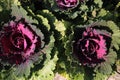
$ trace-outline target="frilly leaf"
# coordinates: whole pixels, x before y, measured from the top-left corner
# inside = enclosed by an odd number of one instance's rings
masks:
[[[12,4],[14,0],[0,0],[0,12],[4,10],[9,10],[11,7],[11,2]]]
[[[51,51],[54,46],[54,44],[55,40],[53,36],[54,35],[50,36],[50,41],[48,45],[47,44],[43,50],[45,54],[46,52],[48,56],[49,54],[50,56]]]
[[[50,26],[48,22],[47,18],[42,17],[44,16],[38,15],[37,16],[39,19],[40,17],[43,23],[48,29],[49,30],[50,30]]]
[[[9,21],[9,18],[10,14],[9,14],[11,11],[10,12],[11,4],[14,0],[0,0],[0,25],[2,25],[2,23],[5,23]]]
[[[101,8],[103,3],[102,0],[94,0],[95,3]]]
[[[56,20],[54,24],[55,25],[55,29],[60,32],[62,36],[65,36],[65,31],[66,29],[64,24],[63,21],[60,21]]]
[[[80,9],[83,11],[87,11],[88,10],[88,6],[84,4],[82,5],[81,5]]]
[[[18,0],[15,0],[14,5],[13,3],[11,8],[12,10],[11,14],[13,18],[14,17],[17,19],[15,20],[20,20],[21,18],[25,18],[25,21],[29,23],[34,23],[32,22],[37,23],[38,23],[37,20],[33,19],[31,18],[33,17],[28,16],[28,12],[19,5],[21,5],[19,1],[18,3]]]
[[[51,29],[55,28],[54,27],[54,23],[56,19],[56,17],[48,10],[41,10],[43,11],[38,11],[37,14],[37,16],[43,16],[44,17],[43,21],[44,21],[45,18],[45,22],[42,23],[46,23],[46,24],[50,30]],[[50,27],[51,25],[51,28]]]
[[[73,80],[84,80],[84,74],[79,73],[77,74],[74,76],[73,75]]]
[[[41,21],[40,21],[45,27],[46,25],[47,30],[49,31],[53,30],[54,26],[55,19],[56,19],[54,15],[48,10],[41,10],[43,11],[38,11],[36,15],[37,15],[38,21],[41,17]]]
[[[54,46],[54,42],[55,40],[53,36],[52,37],[51,35],[49,44],[45,46],[46,47],[42,50],[46,55],[47,59],[46,59],[45,63],[47,63],[51,57],[50,52],[51,54],[51,50],[52,50]]]
[[[19,76],[23,76],[24,73],[26,77],[30,74],[30,68],[34,66],[33,65],[31,62],[28,61],[24,63],[19,65],[16,70],[15,73],[15,74]]]
[[[51,26],[50,29],[50,30],[54,31],[54,34],[56,38],[61,39],[62,39],[63,36],[65,36],[65,31],[66,29],[64,23],[66,21],[62,20],[58,20],[55,16],[56,15],[51,14],[53,13],[48,10],[41,10],[43,11],[38,11],[37,14],[38,18],[39,16],[43,16],[44,17],[43,22],[47,24],[45,25]],[[47,20],[44,20],[45,19]]]
[[[54,76],[53,70],[55,69],[56,63],[58,59],[57,57],[57,53],[56,53],[53,58],[53,59],[50,60],[46,62],[45,63],[43,68],[35,73],[33,73],[32,77],[28,80],[53,80]]]
[[[110,21],[106,23],[109,25],[107,26],[111,26],[110,27],[113,31],[112,40],[113,38],[112,42],[114,46],[117,50],[119,50],[120,40],[120,29],[119,28],[114,22]]]
[[[116,70],[119,74],[120,72],[120,59],[117,60],[115,66],[116,64]]]
[[[0,12],[3,10],[1,4],[0,6]]]
[[[55,21],[56,17],[52,14],[53,13],[48,10],[46,8],[45,10],[39,11],[38,10],[37,15],[41,15],[45,17],[43,18],[47,18],[49,22],[48,23],[52,26]]]
[[[17,68],[13,69],[16,70],[12,73],[15,73],[13,74],[20,78],[23,77],[27,78],[30,74],[31,67],[32,69],[34,66],[34,64],[36,64],[40,63],[43,59],[43,54],[41,54],[42,52],[40,50],[39,52],[30,57],[29,60],[28,60],[25,62],[15,67]]]
[[[99,13],[98,17],[105,17],[103,16],[107,15],[108,12],[104,9],[101,9]]]
[[[117,59],[117,55],[115,51],[111,49],[110,48],[109,54],[105,57],[106,59],[106,63],[111,64],[109,65],[113,65],[114,64],[116,59]]]
[[[14,76],[12,67],[9,71],[3,70],[0,72],[0,79],[5,80],[14,79],[12,80],[16,79],[16,76]]]
[[[100,73],[107,74],[107,75],[111,73],[112,72],[112,68],[111,65],[110,65],[106,63],[101,63],[99,69],[98,70]]]
[[[93,80],[107,80],[107,75],[101,74],[103,73],[96,72],[96,73]]]
[[[108,75],[112,72],[112,65],[114,64],[117,57],[117,56],[116,52],[111,49],[110,50],[108,54],[105,58],[105,62],[103,62],[97,65],[95,69],[95,73],[97,70],[98,72],[103,74]]]

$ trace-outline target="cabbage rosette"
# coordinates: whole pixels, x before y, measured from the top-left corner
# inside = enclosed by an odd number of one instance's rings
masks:
[[[83,20],[84,21],[85,21],[94,17],[96,17],[97,12],[102,8],[102,4],[103,4],[102,0],[97,0],[93,1],[89,0],[44,0],[43,3],[44,5],[48,5],[47,6],[43,6],[43,7],[48,9],[52,11],[56,16],[59,15],[58,19],[59,18],[65,19],[67,20],[71,20],[69,21],[73,20],[73,22],[77,24],[77,23],[81,23],[78,21],[79,18]]]
[[[49,67],[48,77],[46,77],[47,75],[44,77],[43,75],[45,74],[41,74],[41,79],[45,79],[46,80],[46,78],[49,79],[54,77],[53,71],[55,66],[56,61],[58,60],[57,55],[58,54],[54,51],[52,51],[54,44],[54,39],[52,31],[50,31],[50,26],[47,21],[47,19],[46,18],[46,23],[44,23],[45,18],[41,16],[34,15],[30,9],[24,10],[21,6],[20,8],[20,3],[16,0],[11,6],[11,16],[8,18],[10,19],[9,22],[5,23],[2,25],[2,29],[0,31],[0,56],[1,72],[0,79],[9,80],[20,80],[18,79],[25,80],[29,75],[29,79],[31,75],[32,74],[34,74],[39,66],[40,71],[38,72],[41,73],[45,69],[46,71],[46,68]],[[55,57],[51,57],[51,52],[51,50],[53,54],[52,55]],[[29,14],[33,15],[30,18]],[[49,64],[53,65],[51,66],[51,68]],[[31,69],[32,71],[32,73],[31,74]],[[53,61],[54,59],[54,63]],[[47,65],[48,65],[47,67],[46,66]]]
[[[72,68],[77,71],[79,70],[81,75],[78,76],[80,76],[87,75],[88,77],[87,73],[90,75],[92,73],[95,72],[95,75],[91,75],[92,76],[94,76],[95,80],[98,78],[102,79],[102,77],[100,78],[99,76],[104,74],[104,78],[104,80],[106,76],[105,75],[109,75],[113,70],[113,66],[117,57],[117,51],[119,50],[119,46],[120,44],[118,34],[120,31],[117,25],[112,21],[106,21],[102,20],[104,21],[98,21],[93,23],[89,25],[81,26],[81,25],[74,27],[74,25],[71,29],[72,31],[73,32],[69,33],[69,37],[67,38],[67,36],[65,37],[69,40],[65,41],[68,43],[65,43],[66,55],[68,57],[67,59],[70,63],[71,66],[73,66]],[[91,69],[91,71],[93,70],[93,72],[88,72],[86,71],[89,69]],[[81,68],[80,70],[78,67],[78,65]],[[74,68],[76,65],[76,69]],[[73,75],[72,72],[71,74]]]
[[[43,2],[47,5],[49,6],[44,6],[47,8],[52,11],[56,13],[58,13],[58,15],[61,14],[59,15],[63,15],[70,18],[73,18],[78,17],[72,14],[78,14],[76,13],[80,11],[75,11],[74,13],[74,11],[79,5],[80,7],[80,3],[83,1],[79,0],[46,0]]]

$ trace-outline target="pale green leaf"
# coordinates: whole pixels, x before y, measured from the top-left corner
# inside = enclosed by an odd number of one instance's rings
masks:
[[[109,54],[105,57],[106,63],[111,64],[109,65],[113,65],[114,64],[116,59],[117,59],[117,55],[116,52],[111,49],[110,48]]]
[[[109,28],[115,32],[117,31],[115,30],[119,31],[119,27],[117,27],[117,25],[112,21],[107,21],[107,24]]]
[[[120,40],[120,30],[118,26],[112,21],[108,21],[107,23],[109,27],[113,32],[112,37],[112,42],[114,46],[117,50],[119,50]]]
[[[47,18],[45,18],[41,15],[37,15],[37,17],[41,19],[43,24],[49,29],[47,30],[50,30],[50,26],[48,22]]]
[[[98,70],[100,73],[108,75],[109,74],[112,72],[112,68],[110,64],[106,63],[102,62],[104,63],[101,63],[99,69]]]
[[[64,24],[63,21],[60,21],[56,20],[54,24],[55,25],[55,29],[59,31],[63,37],[64,35],[65,37],[65,31],[66,29]]]
[[[0,4],[0,13],[3,9],[1,5]]]
[[[58,59],[57,56],[57,52],[54,56],[54,58],[50,60],[46,63],[45,63],[43,68],[32,75],[31,79],[28,80],[53,80],[54,76],[53,70],[55,69],[56,63]]]
[[[92,16],[95,17],[96,17],[97,12],[95,11],[97,10],[93,10],[92,12]]]
[[[101,8],[103,4],[102,0],[94,0],[95,3]]]
[[[11,6],[11,4],[12,4],[14,0],[0,0],[0,3],[1,9],[6,10],[10,10]]]
[[[26,62],[19,65],[17,67],[15,71],[15,73],[16,75],[21,77],[22,76],[28,77],[29,76],[31,67],[33,67],[33,63],[31,62],[29,61],[31,60],[27,61]]]
[[[101,74],[103,73],[96,72],[96,73],[93,80],[106,80],[107,79],[107,75]]]
[[[79,73],[75,75],[73,79],[74,80],[84,80],[84,74],[80,73]]]
[[[101,9],[98,15],[98,17],[103,17],[107,15],[107,11],[105,9]]]
[[[81,5],[80,9],[83,11],[89,10],[88,9],[87,5],[83,4],[85,5]]]

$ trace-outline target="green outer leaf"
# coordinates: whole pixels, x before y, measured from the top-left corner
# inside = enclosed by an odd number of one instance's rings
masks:
[[[1,5],[0,6],[0,11],[1,13],[3,9]]]
[[[107,26],[111,26],[110,27],[113,31],[112,40],[113,38],[112,42],[114,46],[117,50],[119,50],[120,40],[120,29],[119,28],[114,22],[110,21],[106,23],[109,25]]]
[[[50,26],[48,22],[48,19],[44,17],[41,15],[37,15],[38,18],[41,18],[42,22],[48,29],[49,30],[50,30]]]
[[[36,23],[37,24],[38,23],[37,20],[33,19],[31,19],[33,18],[27,15],[28,13],[26,10],[21,7],[19,2],[16,0],[15,0],[14,5],[13,3],[11,8],[12,10],[11,15],[17,19],[15,20],[21,20],[19,19],[24,18],[26,22],[31,23]],[[17,3],[18,3],[18,4],[17,5]]]
[[[73,75],[73,80],[84,80],[84,74],[79,73],[77,74],[74,76]]]
[[[110,65],[107,63],[103,63],[105,62],[101,63],[99,69],[98,70],[100,73],[109,75],[112,71],[112,69],[111,65]]]
[[[116,59],[117,59],[117,54],[114,50],[110,49],[109,52],[109,54],[105,57],[106,59],[106,63],[111,64],[109,65],[113,65],[114,64]]]
[[[62,36],[65,36],[65,31],[66,29],[64,23],[63,22],[65,21],[60,21],[56,20],[54,24],[55,25],[55,29],[60,32]]]
[[[3,70],[0,72],[0,79],[5,80],[9,80],[10,79],[15,80],[16,78],[16,77],[13,73],[13,69],[12,67],[9,71]]]
[[[98,72],[96,72],[96,73],[93,80],[106,80],[108,76]]]
[[[101,9],[99,13],[98,17],[102,17],[106,16],[108,12],[104,9]]]
[[[21,64],[18,66],[17,67],[15,71],[15,75],[20,76],[20,77],[23,76],[24,73],[25,77],[29,76],[30,72],[30,68],[33,67],[33,63],[29,61],[25,61],[27,62]]]
[[[81,67],[78,61],[73,58],[72,51],[72,46],[73,32],[72,32],[69,34],[65,35],[64,40],[63,38],[64,46],[65,50],[66,48],[65,53],[66,57],[67,55],[67,60],[66,58],[67,62],[63,64],[66,66],[64,68],[66,72],[69,76],[69,79],[67,80],[84,80],[84,76],[86,76],[84,74],[83,67]],[[70,24],[72,23],[64,22],[65,26],[69,28],[68,29],[69,31],[73,31],[72,27],[71,29],[70,26],[74,27]]]
[[[53,29],[56,18],[49,10],[41,10],[43,11],[38,11],[37,14],[37,16],[41,16],[41,15],[45,18],[43,19],[47,19],[47,21],[43,23],[48,23],[45,25],[48,25],[49,24],[51,28],[49,29]],[[48,26],[48,28],[49,28],[49,27]]]
[[[101,8],[102,8],[102,4],[103,4],[102,0],[94,0],[95,3]]]
[[[56,63],[58,59],[57,56],[57,52],[54,56],[54,58],[50,60],[46,63],[45,63],[43,68],[32,75],[31,79],[28,80],[53,80],[54,76],[53,70],[55,69]]]
[[[12,4],[14,0],[0,0],[0,8],[1,8],[0,12],[4,10],[9,10],[11,6],[11,4]]]
[[[41,15],[46,19],[48,20],[46,25],[50,24],[48,25],[51,26],[50,29],[52,31],[54,31],[54,35],[57,41],[58,38],[59,40],[63,38],[65,35],[65,31],[66,29],[64,24],[64,20],[59,20],[48,10],[41,10],[43,11],[38,11],[37,14],[37,16],[41,16]],[[44,21],[45,21],[45,20],[44,19]]]
[[[40,50],[37,54],[36,52],[33,56],[29,56],[31,57],[25,62],[21,64],[16,66],[14,70],[13,74],[20,78],[23,77],[27,78],[30,74],[31,67],[32,68],[34,68],[34,64],[36,64],[40,63],[43,59],[43,54]]]
[[[88,6],[84,4],[83,5],[82,4],[80,8],[83,12],[84,11],[88,10]]]
[[[46,59],[45,63],[48,63],[51,57],[50,52],[51,54],[51,50],[52,50],[54,46],[54,42],[55,40],[53,36],[52,37],[51,35],[49,44],[45,46],[46,47],[42,50],[46,55],[47,59]]]
[[[97,65],[94,71],[97,72],[97,71],[102,74],[107,75],[111,74],[112,70],[112,65],[114,64],[117,57],[117,56],[116,52],[111,49],[110,50],[108,54],[105,58],[105,62],[103,62]]]

